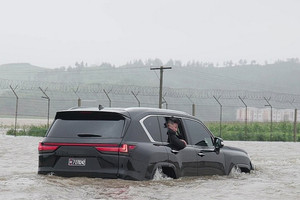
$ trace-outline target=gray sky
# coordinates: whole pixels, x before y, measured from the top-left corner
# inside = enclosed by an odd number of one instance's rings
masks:
[[[118,66],[135,59],[160,58],[164,63],[171,59],[178,59],[184,63],[192,60],[224,63],[223,61],[232,60],[236,62],[240,59],[256,60],[262,63],[266,60],[272,62],[278,59],[284,59],[294,57],[300,57],[300,0],[294,0],[25,0],[0,0],[0,64],[20,62],[26,62],[43,67],[73,66],[76,61],[83,61],[89,64],[100,64],[105,61]]]

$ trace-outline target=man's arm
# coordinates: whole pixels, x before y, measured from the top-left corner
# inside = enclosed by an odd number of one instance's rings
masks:
[[[186,147],[186,143],[185,141],[180,139],[177,137],[175,132],[171,130],[168,131],[168,132],[170,143],[170,144],[174,145],[178,150],[179,148],[179,150],[184,148]]]

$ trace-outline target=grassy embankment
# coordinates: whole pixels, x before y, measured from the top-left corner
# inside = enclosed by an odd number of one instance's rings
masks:
[[[221,136],[224,140],[247,141],[294,141],[294,128],[293,124],[289,122],[285,122],[273,123],[272,134],[270,130],[270,123],[249,123],[247,126],[247,132],[245,132],[245,123],[232,122],[234,123],[222,123],[222,129]],[[16,135],[19,136],[31,136],[44,137],[47,130],[47,125],[41,126],[35,126],[23,127],[22,129],[18,129]],[[215,136],[220,136],[220,132],[219,130],[220,126],[218,122],[211,123],[206,123],[209,129],[213,132]],[[300,128],[300,124],[297,124],[297,141],[300,141],[300,136],[299,132]],[[13,127],[7,131],[7,135],[15,135]]]
[[[246,131],[245,130],[245,123],[234,122],[232,123],[223,123],[222,126],[221,136],[224,140],[247,141],[294,141],[294,127],[293,123],[289,122],[283,122],[273,123],[272,127],[273,131],[271,133],[271,127],[270,123],[257,123],[259,122],[248,123]],[[206,123],[207,127],[213,132],[215,136],[220,136],[220,123]],[[300,141],[300,136],[299,132],[300,128],[300,124],[297,124],[297,141]]]

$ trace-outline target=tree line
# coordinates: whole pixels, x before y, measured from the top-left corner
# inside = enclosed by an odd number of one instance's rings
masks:
[[[117,67],[125,67],[129,68],[134,67],[143,67],[156,66],[160,66],[185,67],[193,67],[206,68],[223,67],[246,66],[253,65],[257,66],[262,65],[277,64],[286,63],[295,64],[295,63],[299,64],[300,62],[299,58],[289,58],[285,60],[281,60],[279,59],[272,63],[265,61],[264,64],[260,64],[256,60],[252,60],[248,61],[247,59],[241,59],[236,62],[235,62],[231,60],[225,61],[221,64],[220,63],[206,62],[196,61],[194,60],[186,62],[188,63],[183,63],[182,61],[174,59],[171,59],[164,63],[161,59],[157,58],[153,59],[148,59],[144,60],[140,59],[130,61],[123,65]],[[79,61],[75,62],[74,66],[70,66],[66,67],[64,66],[54,69],[56,71],[80,71],[88,67],[111,68],[116,68],[116,66],[110,63],[106,62],[104,62],[99,65],[88,65],[88,63],[83,61]]]

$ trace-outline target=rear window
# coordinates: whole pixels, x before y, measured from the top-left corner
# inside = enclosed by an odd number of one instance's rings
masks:
[[[47,136],[48,137],[56,137],[67,138],[82,137],[82,138],[86,137],[109,138],[121,138],[125,122],[125,118],[121,115],[116,113],[89,112],[88,112],[61,112],[56,114],[56,118]]]

